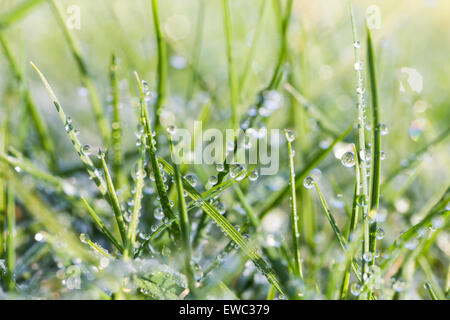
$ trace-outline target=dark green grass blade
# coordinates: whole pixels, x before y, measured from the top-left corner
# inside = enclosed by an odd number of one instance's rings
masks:
[[[373,155],[371,175],[370,210],[369,216],[370,214],[371,219],[375,220],[370,226],[369,245],[369,249],[373,257],[370,263],[372,266],[375,262],[376,237],[377,223],[375,219],[377,209],[378,210],[381,186],[380,176],[381,174],[381,141],[379,107],[376,72],[375,69],[375,60],[372,39],[369,28],[367,28],[367,42],[368,64],[372,104],[372,123],[374,127],[372,141],[372,155]]]

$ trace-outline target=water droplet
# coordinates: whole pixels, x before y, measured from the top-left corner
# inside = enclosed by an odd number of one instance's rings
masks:
[[[156,208],[154,211],[154,215],[155,219],[159,220],[163,219],[164,215],[163,209],[161,208]]]
[[[287,139],[289,142],[293,142],[295,139],[295,135],[294,131],[289,129],[290,130],[285,130],[285,134]]]
[[[197,177],[193,174],[188,174],[184,176],[184,180],[185,178],[189,184],[193,187],[196,187],[198,182],[198,181]]]
[[[88,144],[86,144],[81,147],[81,152],[84,154],[82,155],[89,156],[92,152],[92,147]]]
[[[385,152],[384,151],[380,151],[380,160],[385,160],[386,156]]]
[[[346,167],[353,167],[355,164],[355,158],[353,152],[347,151],[349,152],[346,152],[342,155],[341,160],[342,165],[343,165]]]
[[[201,266],[197,263],[193,263],[193,267],[194,277],[196,281],[200,281],[203,277],[203,272]]]
[[[361,61],[357,61],[354,65],[354,69],[357,71],[361,71],[363,68],[363,63]]]
[[[361,45],[360,41],[355,41],[353,44],[354,48],[360,48],[361,46]]]
[[[384,230],[382,228],[378,227],[376,233],[376,239],[379,240],[383,239],[385,234]]]
[[[81,233],[80,236],[80,240],[81,242],[86,244],[87,242],[87,235],[85,233]]]
[[[359,282],[356,282],[352,283],[352,284],[350,288],[351,293],[355,296],[359,296],[362,291],[362,287]]]
[[[174,134],[176,129],[174,125],[171,125],[166,128],[168,129],[166,129],[169,135],[173,135]]]
[[[383,136],[388,134],[389,132],[389,130],[386,124],[382,123],[380,124],[379,125],[380,135],[382,135]]]
[[[308,189],[310,189],[314,187],[314,178],[310,176],[309,176],[305,178],[303,182],[303,186]]]
[[[216,170],[219,172],[223,172],[224,170],[224,164],[219,163],[217,164],[216,165]]]
[[[249,180],[252,181],[256,181],[258,179],[259,175],[259,174],[257,170],[254,170],[254,172],[253,170],[249,176]]]
[[[368,262],[372,261],[373,257],[373,256],[372,252],[365,252],[363,255],[363,257],[364,261]]]
[[[243,165],[238,163],[234,163],[230,165],[230,177],[233,178],[237,178],[238,176],[242,178],[243,178],[244,175],[242,174],[244,170],[245,169]],[[239,176],[240,175],[242,176]]]
[[[210,185],[214,185],[217,184],[218,180],[218,178],[214,175],[213,175],[209,177],[208,182]]]
[[[370,161],[371,159],[371,150],[368,148],[363,149],[365,150],[360,150],[360,157],[362,161]]]

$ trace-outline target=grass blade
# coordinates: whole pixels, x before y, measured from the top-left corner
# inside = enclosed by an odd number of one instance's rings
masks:
[[[7,286],[9,290],[14,290],[15,286],[15,278],[14,274],[16,263],[16,255],[15,251],[16,243],[15,235],[16,231],[15,214],[15,193],[14,188],[11,184],[7,184],[7,187],[6,194],[7,192],[6,205],[6,244],[7,272]]]
[[[379,107],[377,85],[377,81],[376,77],[374,55],[372,39],[369,28],[367,28],[368,58],[369,73],[372,102],[372,123],[374,127],[372,141],[372,151],[373,157],[371,175],[370,211],[369,215],[373,222],[370,226],[369,249],[373,257],[370,263],[372,266],[375,262],[376,236],[377,227],[376,216],[376,211],[378,210],[381,185],[380,177],[381,173],[381,128],[379,116]]]
[[[73,129],[67,130],[66,131],[73,145],[75,150],[88,171],[89,176],[93,179],[102,195],[106,195],[106,185],[104,180],[98,175],[94,173],[95,169],[92,161],[89,157],[89,155],[82,151],[82,146],[76,134]],[[69,123],[66,115],[53,90],[44,76],[39,69],[35,66],[33,62],[30,62],[31,64],[38,74],[45,87],[48,92],[51,99],[56,108],[62,123],[65,127]]]
[[[92,208],[84,197],[81,197],[81,199],[88,211],[88,212],[96,224],[105,235],[121,253],[123,252],[123,248],[112,233],[101,220],[99,216],[98,216],[93,208]]]
[[[300,234],[299,225],[298,221],[299,219],[297,212],[296,195],[296,184],[294,164],[294,158],[293,149],[291,143],[294,140],[293,133],[286,130],[284,131],[288,146],[289,157],[290,179],[289,186],[290,184],[290,191],[291,219],[291,235],[293,246],[294,252],[294,256],[295,274],[301,279],[303,279],[302,265],[301,261],[299,245]]]
[[[222,0],[223,8],[223,15],[225,32],[226,46],[227,57],[228,65],[228,75],[230,95],[231,114],[231,128],[236,129],[237,127],[237,107],[239,94],[238,91],[238,82],[237,75],[235,69],[232,50],[232,27],[231,22],[229,5],[228,0]]]
[[[128,245],[127,236],[123,215],[118,197],[108,168],[105,159],[105,155],[103,152],[99,152],[100,160],[101,158],[101,163],[105,177],[108,193],[109,198],[109,202],[112,206],[116,221],[124,247]]]
[[[156,104],[155,109],[155,130],[159,131],[160,121],[159,117],[161,110],[164,105],[166,97],[167,65],[166,45],[164,40],[162,34],[158,11],[158,0],[152,0],[152,8],[154,27],[156,35],[158,54],[158,64],[157,68],[158,82],[158,95]]]
[[[109,134],[110,132],[108,123],[100,99],[99,95],[91,75],[89,73],[87,65],[81,54],[81,51],[77,42],[73,34],[70,32],[62,15],[62,11],[58,2],[51,0],[50,1],[51,6],[55,14],[58,23],[62,31],[71,52],[76,62],[79,71],[81,75],[81,80],[86,87],[89,93],[89,96],[95,119],[101,135],[106,144],[109,140]]]
[[[32,9],[41,3],[48,0],[24,0],[10,11],[7,13],[0,16],[0,30],[6,28],[17,21],[18,21],[28,14]]]

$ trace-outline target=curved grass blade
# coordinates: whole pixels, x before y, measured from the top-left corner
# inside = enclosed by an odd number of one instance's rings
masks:
[[[74,148],[87,170],[89,175],[93,180],[98,187],[101,194],[104,195],[106,194],[106,186],[105,182],[102,177],[96,175],[94,171],[95,169],[92,161],[82,150],[82,146],[74,130],[71,129],[66,131],[73,144]],[[35,66],[33,62],[30,63],[36,71],[48,92],[51,99],[56,108],[62,123],[65,127],[68,124],[67,117],[53,90],[44,76],[39,69]]]
[[[81,197],[82,202],[83,202],[87,209],[89,214],[100,229],[111,242],[121,253],[123,252],[123,248],[112,233],[101,220],[99,216],[98,216],[93,208],[92,208],[84,197]]]

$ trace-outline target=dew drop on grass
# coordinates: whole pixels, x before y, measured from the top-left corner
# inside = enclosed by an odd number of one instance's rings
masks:
[[[87,235],[85,233],[81,233],[80,236],[80,240],[81,242],[86,244],[87,242]]]
[[[196,187],[198,182],[198,180],[196,176],[192,174],[188,174],[183,177],[187,180],[187,181],[192,187]]]
[[[359,296],[362,290],[362,286],[358,282],[354,282],[354,284],[353,282],[350,288],[351,293],[355,296]]]
[[[230,165],[230,176],[231,178],[235,178],[239,176],[243,171],[244,170],[244,166],[238,163],[234,163]]]
[[[386,124],[382,123],[380,124],[379,125],[380,135],[382,135],[383,136],[388,134],[389,132],[389,130]]]
[[[309,176],[305,178],[303,182],[303,186],[307,189],[310,189],[314,187],[314,178],[310,176]]]
[[[213,175],[209,177],[208,182],[210,185],[214,185],[217,184],[218,180],[218,178],[214,175]]]
[[[371,153],[370,149],[366,148],[364,150],[360,150],[360,156],[361,160],[366,161],[370,161],[371,159]]]
[[[382,228],[378,227],[376,233],[376,239],[379,240],[383,239],[384,237],[385,232],[384,231]]]
[[[295,135],[294,131],[289,129],[290,130],[286,130],[286,137],[289,142],[293,142],[295,139]]]
[[[353,152],[347,151],[349,152],[346,152],[342,155],[341,160],[342,165],[349,168],[354,166],[355,164],[355,160]]]
[[[175,132],[176,129],[174,125],[171,125],[167,127],[167,133],[172,136]]]
[[[225,205],[221,202],[219,202],[221,201],[217,202],[215,206],[217,210],[221,215],[225,214],[226,210],[226,209]]]
[[[361,71],[363,68],[363,63],[361,61],[357,61],[354,65],[354,69],[357,71]]]
[[[373,256],[372,252],[365,252],[363,255],[363,257],[364,261],[368,262],[372,261],[373,257]]]
[[[225,171],[224,170],[224,165],[220,163],[216,164],[216,171],[221,172]]]
[[[159,220],[163,219],[164,215],[163,209],[161,208],[156,208],[154,211],[154,215],[155,219]]]
[[[86,144],[81,147],[81,152],[84,154],[82,155],[89,156],[92,152],[92,147],[88,144]]]
[[[380,151],[380,160],[385,160],[386,156],[385,152],[384,151]]]
[[[360,48],[361,46],[361,45],[360,41],[355,41],[353,44],[354,48]]]
[[[249,180],[252,181],[256,181],[258,179],[259,175],[259,174],[257,170],[254,170],[254,172],[253,170],[249,176]]]
[[[197,263],[193,263],[193,269],[194,277],[196,281],[200,281],[203,277],[203,272],[201,266]]]
[[[154,223],[151,227],[151,231],[154,232],[158,229],[158,226],[155,224]]]

